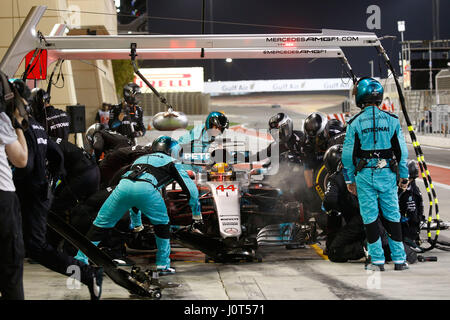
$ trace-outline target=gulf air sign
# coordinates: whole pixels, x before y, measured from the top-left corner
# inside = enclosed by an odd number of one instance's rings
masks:
[[[204,73],[202,67],[193,67],[191,68],[143,68],[139,70],[142,74],[150,83],[156,89],[161,92],[203,92],[204,80]],[[135,83],[140,86],[142,92],[152,92],[150,88],[143,82],[141,78],[135,75]]]

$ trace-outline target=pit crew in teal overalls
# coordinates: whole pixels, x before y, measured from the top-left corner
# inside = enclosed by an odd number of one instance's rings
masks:
[[[379,206],[382,213],[380,217],[388,234],[392,260],[395,264],[395,270],[401,270],[408,269],[402,238],[397,191],[397,171],[400,179],[399,185],[402,189],[407,187],[408,169],[406,164],[408,153],[398,117],[388,112],[383,111],[378,108],[382,101],[384,90],[380,83],[372,78],[361,78],[354,86],[356,105],[363,110],[353,117],[348,123],[343,147],[342,160],[344,168],[344,175],[349,191],[358,196],[360,211],[365,227],[368,244],[368,251],[371,261],[366,268],[377,271],[384,271],[385,259],[380,236],[380,229],[378,224]]]
[[[153,141],[152,146],[153,153],[138,158],[133,164],[128,172],[124,174],[120,182],[102,206],[87,236],[96,246],[107,234],[107,229],[113,228],[116,224],[129,209],[135,207],[148,217],[154,228],[157,247],[156,264],[160,275],[173,274],[176,270],[170,267],[170,240],[169,219],[164,200],[160,193],[161,189],[174,181],[178,182],[181,187],[189,196],[189,204],[191,208],[194,221],[199,223],[202,219],[197,187],[178,161],[182,151],[176,140],[166,136],[161,136]],[[76,258],[87,262],[87,258],[80,250]]]
[[[196,153],[203,153],[207,152],[210,145],[215,139],[216,137],[224,132],[224,130],[229,128],[229,120],[222,112],[214,111],[208,115],[206,119],[205,124],[196,126],[187,133],[178,139],[178,144],[185,146],[185,145],[190,146],[189,152]],[[184,150],[185,152],[188,150]]]

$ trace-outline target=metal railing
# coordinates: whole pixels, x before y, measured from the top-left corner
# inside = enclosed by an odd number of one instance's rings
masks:
[[[435,105],[430,108],[430,110],[425,111],[422,113],[422,117],[417,124],[417,132],[421,134],[428,135],[449,136],[450,130],[449,120],[450,118],[450,105]]]

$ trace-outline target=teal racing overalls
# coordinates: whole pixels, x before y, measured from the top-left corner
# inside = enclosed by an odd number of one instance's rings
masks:
[[[377,221],[380,209],[388,236],[392,259],[395,264],[401,264],[405,262],[406,257],[402,240],[398,199],[397,192],[397,173],[395,169],[395,164],[392,160],[394,155],[397,163],[399,178],[408,178],[407,158],[408,152],[398,117],[388,112],[382,111],[377,106],[367,106],[348,122],[342,153],[343,172],[347,184],[356,183],[357,194],[360,207],[360,212],[365,226],[368,244],[368,252],[371,257],[371,264],[385,264],[385,259]]]
[[[125,213],[131,208],[135,207],[145,214],[154,226],[157,249],[156,259],[157,269],[166,269],[170,267],[170,238],[169,219],[166,206],[160,190],[174,181],[178,182],[181,187],[189,196],[189,203],[194,219],[201,219],[201,213],[197,187],[177,160],[163,153],[153,153],[138,158],[133,164],[128,172],[124,174],[120,182],[102,206],[87,236],[92,241],[97,244],[102,240],[106,233],[104,231],[109,228],[113,228]],[[77,258],[81,260],[88,259],[79,250]]]

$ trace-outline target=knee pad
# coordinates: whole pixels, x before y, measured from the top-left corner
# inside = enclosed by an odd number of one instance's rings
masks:
[[[112,228],[102,228],[94,225],[93,224],[86,235],[87,238],[91,241],[102,241],[105,236]]]
[[[400,242],[402,241],[402,233],[401,226],[400,222],[393,222],[386,219],[386,220],[383,221],[384,226],[388,235],[392,240]]]
[[[367,240],[369,244],[375,243],[380,237],[380,229],[378,224],[378,220],[375,220],[374,222],[365,225]]]
[[[158,225],[154,225],[154,227],[155,235],[163,239],[169,239],[170,237],[170,225],[168,224],[160,224]]]

